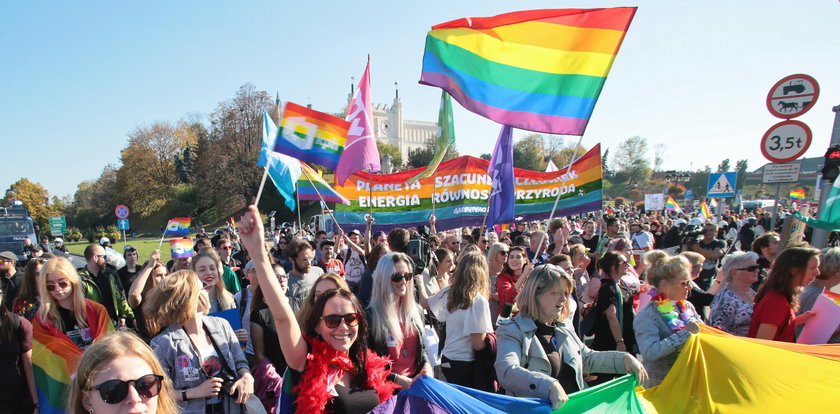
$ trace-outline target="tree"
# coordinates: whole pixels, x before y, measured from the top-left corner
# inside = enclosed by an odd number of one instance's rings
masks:
[[[118,204],[115,199],[116,195],[117,169],[114,165],[106,165],[101,174],[96,180],[86,180],[79,184],[71,205],[65,208],[68,223],[83,229],[101,225],[113,224],[113,208]]]
[[[528,170],[539,171],[544,171],[546,166],[545,155],[543,140],[543,136],[539,134],[530,134],[520,139],[514,144],[513,151],[513,159],[514,167]]]
[[[479,157],[480,159],[487,160],[491,160],[492,156],[490,153],[482,153]]]
[[[617,173],[621,173],[629,186],[633,187],[646,180],[649,176],[651,171],[649,166],[649,162],[646,156],[648,149],[647,139],[639,136],[635,136],[626,139],[619,144],[618,155],[614,158],[617,168]]]
[[[668,147],[663,143],[657,143],[654,147],[654,171],[660,171],[662,164],[664,160],[664,155]]]
[[[381,158],[383,158],[387,155],[391,156],[391,163],[393,168],[392,173],[403,169],[404,166],[401,152],[396,146],[377,140],[377,145],[379,153]]]
[[[671,184],[667,189],[667,194],[676,200],[676,199],[680,198],[685,194],[686,188],[681,184]]]
[[[609,167],[608,160],[609,152],[609,148],[607,148],[604,152],[602,156],[602,173],[604,178],[612,178],[612,172],[610,168]]]
[[[736,162],[736,190],[743,188],[746,178],[748,171],[748,162],[745,158]]]
[[[718,165],[716,172],[728,172],[730,168],[730,161],[728,158],[724,160]]]
[[[49,193],[41,184],[30,181],[26,178],[21,178],[10,186],[6,191],[2,203],[6,205],[13,200],[21,201],[32,217],[35,222],[42,231],[49,229],[49,217],[61,215],[61,206],[57,198],[53,197],[53,201],[51,204]]]
[[[409,150],[408,159],[406,166],[408,168],[419,168],[428,166],[434,156],[436,145],[436,139],[429,139],[424,147],[418,148],[413,150]],[[446,161],[456,158],[460,156],[454,144],[448,148],[443,160]]]

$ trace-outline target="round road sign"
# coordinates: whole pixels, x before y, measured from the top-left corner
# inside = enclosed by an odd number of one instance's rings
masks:
[[[766,101],[767,108],[771,114],[779,118],[788,119],[794,118],[803,114],[812,108],[816,102],[819,96],[819,86],[815,79],[808,75],[800,74],[785,77],[776,83],[771,89],[767,96]]]
[[[772,162],[781,163],[785,163],[796,159],[805,153],[809,147],[812,139],[812,133],[809,127],[805,124],[796,120],[787,120],[778,123],[770,128],[764,135],[761,142],[761,150],[763,155]]]
[[[116,217],[120,219],[125,219],[129,217],[130,211],[128,207],[124,205],[118,205],[115,209],[115,213]]]

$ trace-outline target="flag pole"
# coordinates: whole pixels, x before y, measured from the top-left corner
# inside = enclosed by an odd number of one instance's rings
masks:
[[[271,162],[271,160],[268,160],[265,167],[264,168],[264,174],[263,174],[254,203],[255,206],[258,206],[263,190],[268,174],[268,162]]]
[[[578,143],[573,149],[571,160],[569,164],[566,169],[565,173],[562,175],[563,179],[560,186],[562,188],[567,180],[571,167],[577,159],[575,156],[580,145],[582,141],[582,135],[581,135]],[[550,222],[554,217],[555,212],[558,205],[561,193],[558,189],[558,194],[556,198],[548,220]],[[537,254],[542,246],[547,236],[547,231],[542,233],[543,234],[537,249],[537,252],[535,252],[535,259],[537,256]]]
[[[302,174],[306,175],[307,179],[310,183],[318,196],[320,201],[326,205],[326,203],[317,187],[311,179],[306,171],[302,170]],[[340,226],[337,220],[330,209],[328,207],[326,210],[335,223],[336,227],[343,233],[343,229]]]
[[[296,191],[295,194],[297,203],[298,223],[298,232],[299,236],[303,237],[303,230],[301,216],[301,206],[299,196],[299,191]]]
[[[369,197],[368,201],[369,207],[369,214],[372,218],[373,217],[372,194],[372,190],[374,178],[373,174],[370,169],[371,168],[368,168],[368,172],[370,177],[369,188]]]
[[[165,228],[159,243],[158,250],[161,248],[163,240],[164,240],[166,232],[167,231],[169,222],[167,222],[167,224]]]

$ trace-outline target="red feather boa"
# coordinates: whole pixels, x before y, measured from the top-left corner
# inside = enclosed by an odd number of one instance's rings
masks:
[[[297,394],[296,403],[297,407],[296,412],[305,413],[323,413],[327,403],[334,397],[327,392],[328,387],[327,383],[330,371],[338,369],[355,374],[355,367],[347,355],[334,349],[319,338],[313,338],[305,338],[311,347],[300,381],[292,391]],[[391,371],[389,358],[380,356],[368,349],[365,362],[368,379],[367,384],[376,391],[381,403],[391,397],[398,386],[386,378]]]

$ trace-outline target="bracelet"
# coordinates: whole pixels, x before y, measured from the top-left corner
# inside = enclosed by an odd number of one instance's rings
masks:
[[[624,343],[624,342],[623,338],[622,340],[619,340],[615,341],[617,345],[619,343]]]
[[[182,400],[185,401],[189,401],[189,399],[187,395],[187,390],[185,389],[183,390],[182,391]]]

